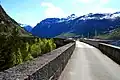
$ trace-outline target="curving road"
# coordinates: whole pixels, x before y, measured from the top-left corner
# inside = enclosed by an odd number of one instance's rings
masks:
[[[106,56],[99,50],[94,47],[91,46],[87,44],[82,42],[76,41],[76,47],[72,56],[71,55],[71,59],[68,62],[64,70],[58,80],[120,80],[120,66],[114,62],[109,58]]]

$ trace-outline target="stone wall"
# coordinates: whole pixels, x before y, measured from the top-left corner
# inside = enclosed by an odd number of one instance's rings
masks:
[[[66,45],[57,49],[56,49],[49,53],[45,54],[44,55],[37,58],[31,61],[26,62],[22,64],[18,65],[14,67],[4,71],[5,72],[0,72],[0,80],[57,80],[57,79],[61,73],[67,63],[73,52],[75,47],[75,43],[70,43]]]
[[[99,45],[99,49],[106,55],[116,62],[116,63],[120,64],[120,47],[115,46],[103,43],[100,43]]]

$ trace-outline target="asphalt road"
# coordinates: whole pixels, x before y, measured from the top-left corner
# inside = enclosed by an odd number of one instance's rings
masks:
[[[64,70],[58,80],[120,80],[120,66],[113,61],[102,53],[100,50],[96,49],[96,48],[84,43],[77,41],[76,42],[76,47],[72,56],[71,55],[71,59],[68,62]]]

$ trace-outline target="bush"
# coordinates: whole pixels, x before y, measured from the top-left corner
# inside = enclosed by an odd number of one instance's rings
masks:
[[[41,49],[39,44],[33,44],[33,46],[32,44],[30,48],[31,54],[34,58],[35,57],[39,56],[41,53]]]
[[[29,60],[33,60],[32,59],[37,57],[41,55],[51,51],[55,49],[56,48],[56,44],[55,44],[53,39],[39,39],[41,38],[30,39],[18,37],[17,36],[15,37],[12,36],[8,38],[2,37],[0,35],[0,38],[2,38],[0,42],[1,43],[0,46],[0,70],[3,70],[14,66],[22,63]]]

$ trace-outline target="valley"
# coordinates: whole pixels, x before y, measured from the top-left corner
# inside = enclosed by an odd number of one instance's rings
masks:
[[[119,42],[120,36],[120,12],[110,13],[94,13],[96,14],[91,13],[81,16],[77,16],[74,14],[71,15],[65,18],[47,18],[36,24],[37,25],[33,27],[28,24],[29,25],[26,24],[18,23],[7,14],[4,10],[0,4],[0,70],[4,70],[8,68],[12,67],[16,65],[21,64],[26,61],[32,60],[32,59],[37,57],[41,55],[51,51],[55,49],[59,46],[59,47],[61,46],[57,44],[56,43],[56,38],[58,38],[58,41],[60,45],[59,38],[60,39],[79,38],[101,39],[113,40],[116,40],[110,44],[117,46],[120,46]],[[61,47],[63,45],[62,43]]]
[[[120,80],[120,51],[120,11],[119,0],[16,0],[1,0],[0,3],[0,80]]]

